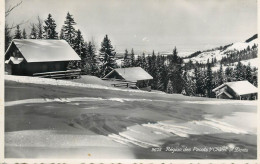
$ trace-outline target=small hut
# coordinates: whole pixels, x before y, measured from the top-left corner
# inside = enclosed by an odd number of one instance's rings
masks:
[[[132,82],[136,83],[136,86],[141,89],[146,90],[151,90],[151,88],[149,85],[149,81],[153,79],[153,77],[143,69],[140,67],[130,67],[128,68],[118,68],[113,70],[104,77],[106,79],[114,80],[117,81],[128,82]]]
[[[228,82],[221,85],[212,90],[216,94],[216,98],[225,99],[230,99],[247,100],[252,100],[257,99],[257,92],[258,92],[256,87],[246,80],[242,81],[240,81]]]

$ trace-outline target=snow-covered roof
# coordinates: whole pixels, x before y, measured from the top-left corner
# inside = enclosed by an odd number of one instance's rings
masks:
[[[6,60],[5,63],[8,64],[11,62],[14,64],[19,64],[25,59],[23,58],[18,58],[10,57],[9,60]]]
[[[33,62],[45,62],[62,61],[81,60],[79,56],[77,54],[65,40],[48,40],[28,39],[14,39],[6,52],[7,55],[12,45],[14,43],[28,63]]]
[[[223,88],[224,86],[228,86],[238,95],[244,95],[248,94],[257,93],[258,91],[258,89],[256,87],[246,80],[242,81],[240,81],[228,82],[221,85],[214,89],[213,88],[213,92],[217,91],[219,89]]]
[[[140,67],[130,67],[128,68],[118,68],[113,70],[108,74],[104,77],[106,78],[110,76],[108,75],[110,75],[115,71],[122,77],[127,81],[132,81],[134,82],[142,80],[150,80],[154,78],[148,73]]]

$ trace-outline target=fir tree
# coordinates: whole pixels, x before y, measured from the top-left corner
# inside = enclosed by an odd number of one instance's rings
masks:
[[[207,97],[211,97],[213,86],[212,79],[213,81],[212,73],[211,64],[209,63],[209,59],[207,62],[207,68],[205,85],[207,93]]]
[[[91,42],[90,41],[87,45],[87,51],[86,49],[87,55],[86,60],[88,60],[84,62],[89,63],[90,69],[90,74],[96,76],[98,76],[99,72],[97,59],[95,45]]]
[[[43,26],[44,31],[45,35],[45,38],[48,39],[57,39],[58,37],[58,33],[56,31],[56,26],[57,26],[54,19],[53,19],[51,14],[49,14],[47,19],[44,21],[45,25],[46,26]]]
[[[231,67],[230,69],[229,65],[225,70],[225,80],[226,82],[230,82],[233,81],[233,71]]]
[[[196,89],[195,88],[195,92],[196,94],[201,96],[204,95],[203,79],[201,78],[203,77],[197,67],[195,67],[194,70],[194,81],[195,79],[194,83],[196,84],[194,84]]]
[[[131,58],[130,63],[131,67],[135,67],[136,66],[135,61],[135,56],[133,48],[131,49],[130,60]]]
[[[25,29],[23,29],[22,36],[23,39],[27,39],[27,35]]]
[[[32,24],[31,32],[30,35],[30,39],[37,39],[37,31],[34,24]]]
[[[128,51],[126,48],[124,55],[124,63],[123,67],[126,68],[131,66],[130,60],[129,57]]]
[[[217,78],[218,82],[217,80],[217,86],[219,86],[223,84],[224,83],[223,74],[223,68],[221,63],[220,68],[217,74]]]
[[[142,58],[139,54],[138,56],[135,64],[135,66],[139,67],[143,67]]]
[[[76,24],[72,15],[68,12],[66,18],[65,22],[64,23],[65,25],[63,26],[64,38],[71,46],[73,43],[73,39],[76,34],[75,30],[74,25],[76,25]]]
[[[235,68],[235,80],[238,81],[244,80],[244,75],[243,66],[241,62],[239,61]]]
[[[183,85],[182,73],[183,69],[182,64],[182,59],[177,55],[178,53],[176,47],[175,47],[173,51],[173,55],[169,55],[168,58],[169,62],[168,67],[168,80],[169,78],[172,83],[173,89],[174,94],[175,93],[181,93],[183,89],[184,83]]]
[[[78,68],[82,69],[84,65],[83,61],[85,61],[86,55],[86,46],[82,35],[80,30],[78,30],[76,34],[76,37],[74,38],[72,47],[76,53],[80,56],[81,60],[81,62],[75,61],[71,61],[70,65],[69,65],[68,69],[78,69]]]
[[[100,50],[99,57],[101,64],[101,74],[100,76],[102,77],[109,73],[110,71],[116,67],[115,59],[115,55],[116,53],[112,45],[110,40],[107,35],[106,35],[103,40],[101,44],[101,48]]]
[[[191,78],[191,77],[188,76],[187,70],[184,70],[183,77],[184,86],[183,89],[183,93],[188,96],[194,96],[195,94],[195,90],[196,90],[194,82]]]
[[[18,24],[16,27],[14,38],[15,39],[22,39],[22,33]]]
[[[172,81],[171,83],[171,80],[169,80],[167,85],[166,92],[171,94],[174,93]]]
[[[145,58],[145,53],[143,51],[142,58],[142,62],[140,63],[142,63],[141,67],[145,70],[147,71],[148,70],[146,56]]]
[[[252,72],[252,70],[249,62],[248,65],[246,67],[246,73],[245,71],[246,76],[245,79],[249,81],[251,83],[253,83]]]

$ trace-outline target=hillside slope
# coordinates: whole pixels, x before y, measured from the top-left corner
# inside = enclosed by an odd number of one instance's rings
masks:
[[[220,61],[223,57],[227,57],[227,54],[230,53],[244,50],[245,49],[248,47],[252,48],[254,45],[258,45],[258,42],[257,35],[254,35],[254,36],[248,39],[244,42],[239,42],[233,43],[229,45],[223,46],[209,50],[203,51],[192,56],[184,59],[185,64],[191,60],[193,63],[197,63],[195,62],[206,64],[208,60],[211,61],[212,61],[212,59],[216,58],[217,61]]]

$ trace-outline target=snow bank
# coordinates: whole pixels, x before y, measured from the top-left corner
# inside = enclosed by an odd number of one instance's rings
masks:
[[[82,147],[86,146],[91,147],[91,146],[96,147],[124,147],[123,145],[115,143],[111,138],[106,136],[100,135],[96,135],[68,134],[61,131],[51,130],[24,130],[22,131],[6,132],[6,138],[5,142],[6,146],[37,147],[44,147],[63,148]]]
[[[92,97],[74,97],[72,98],[56,98],[52,99],[48,98],[44,98],[26,99],[22,100],[10,101],[5,102],[5,105],[6,107],[11,106],[26,104],[37,103],[47,103],[54,102],[67,103],[78,102],[95,101],[114,101],[123,103],[124,102],[134,102],[132,101],[147,102],[147,101],[150,102],[154,101],[161,102],[171,102],[173,101],[160,100],[142,99],[137,99],[113,98],[108,98]]]
[[[5,75],[5,80],[9,81],[13,81],[21,83],[38,84],[46,85],[63,86],[79,87],[90,88],[98,89],[115,90],[121,91],[136,92],[145,92],[140,90],[123,89],[111,87],[101,86],[103,85],[90,84],[86,84],[78,83],[66,80],[59,80],[44,78],[35,77],[25,76],[19,76],[9,75]]]
[[[118,134],[113,134],[107,135],[112,139],[117,142],[129,146],[134,145],[145,148],[154,147],[159,147],[164,144],[164,141],[172,137],[178,137],[187,138],[191,135],[219,134],[223,133],[246,134],[252,133],[256,133],[256,129],[252,130],[253,128],[247,125],[241,127],[233,120],[238,120],[241,115],[239,113],[238,115],[234,114],[234,115],[222,118],[215,118],[210,115],[205,115],[205,120],[196,120],[185,122],[180,123],[173,120],[160,121],[156,123],[149,123],[140,125],[136,125],[127,127],[125,131],[121,132]],[[255,128],[256,123],[256,119],[253,119],[254,114],[247,115],[248,119],[252,119],[252,124]]]
[[[184,103],[200,104],[207,105],[221,105],[225,104],[240,105],[257,105],[257,101],[240,100],[223,100],[221,101],[184,101]]]

